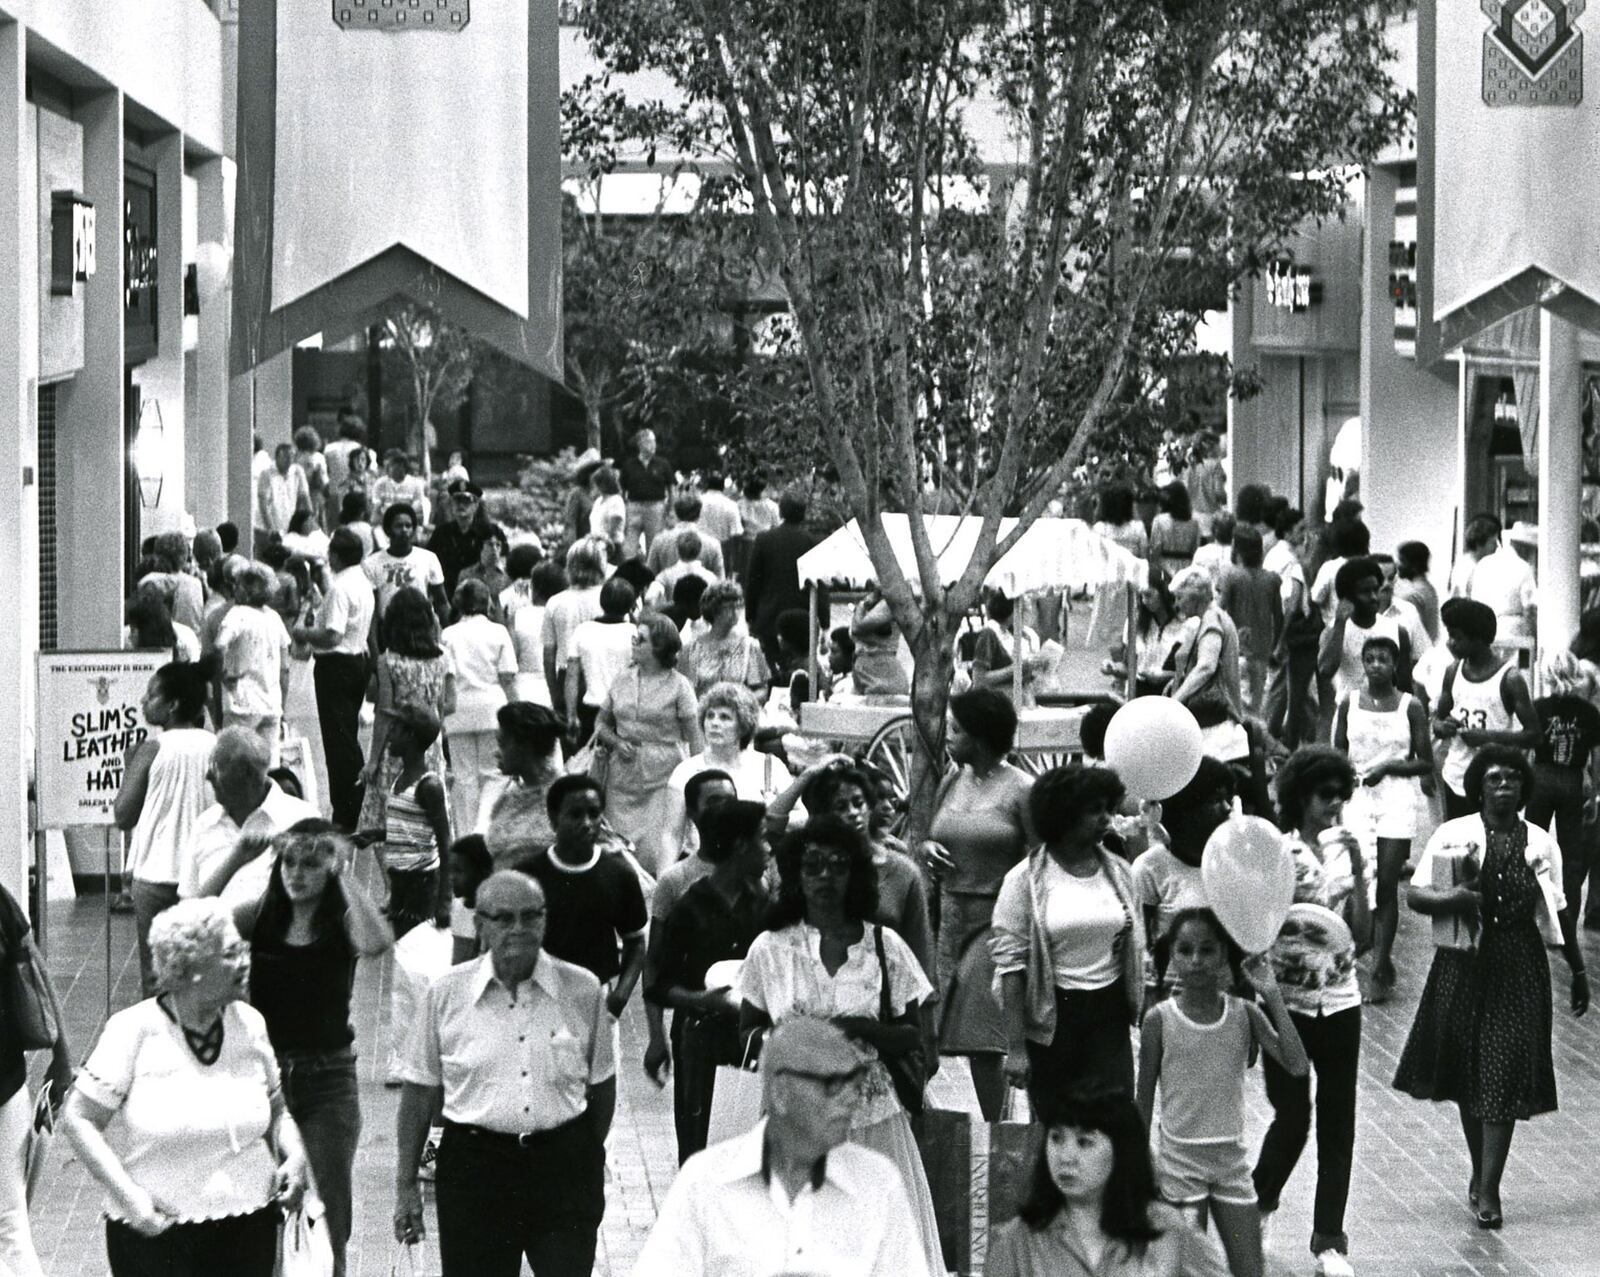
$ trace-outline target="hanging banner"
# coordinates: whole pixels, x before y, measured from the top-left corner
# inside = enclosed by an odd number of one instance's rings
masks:
[[[166,651],[44,652],[37,656],[35,767],[38,828],[47,829],[114,825],[112,806],[122,782],[123,762],[128,752],[151,734],[141,710],[149,678],[172,657]]]
[[[468,0],[257,0],[240,10],[238,91],[238,187],[234,265],[234,371],[241,372],[316,332],[337,337],[370,323],[397,296],[427,305],[550,377],[562,376],[558,29],[555,6]]]
[[[1435,87],[1432,118],[1434,140],[1433,203],[1434,245],[1433,318],[1444,326],[1446,348],[1565,285],[1567,314],[1592,324],[1600,297],[1600,179],[1588,158],[1600,153],[1600,30],[1591,30],[1586,0],[1434,0]]]

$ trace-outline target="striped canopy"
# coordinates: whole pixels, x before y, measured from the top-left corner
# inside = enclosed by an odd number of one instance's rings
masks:
[[[1039,591],[1096,589],[1108,585],[1133,584],[1143,588],[1148,581],[1148,564],[1075,518],[1039,518],[988,574],[984,583],[1012,597]],[[878,580],[857,521],[851,520],[798,560],[799,584],[838,584],[860,589]],[[957,581],[969,562],[982,524],[978,516],[924,515],[930,542],[939,559],[940,579],[947,586]],[[879,517],[901,568],[914,588],[921,591],[907,514],[891,513]],[[1003,538],[1018,520],[1001,519],[999,536]]]

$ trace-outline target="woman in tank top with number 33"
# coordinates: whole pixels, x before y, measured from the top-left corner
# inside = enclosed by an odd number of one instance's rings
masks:
[[[1447,601],[1441,609],[1441,620],[1447,633],[1447,647],[1455,661],[1447,672],[1434,718],[1433,735],[1450,743],[1441,771],[1446,820],[1472,814],[1472,805],[1465,796],[1465,778],[1468,766],[1479,749],[1491,744],[1530,749],[1540,738],[1539,724],[1526,681],[1511,661],[1503,661],[1493,649],[1496,632],[1496,616],[1486,604],[1458,597]]]

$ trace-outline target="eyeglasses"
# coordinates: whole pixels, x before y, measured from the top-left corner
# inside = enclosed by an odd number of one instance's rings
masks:
[[[546,908],[531,908],[522,910],[497,911],[477,910],[475,915],[479,920],[489,922],[495,925],[509,927],[516,926],[527,930],[536,926],[546,917]]]
[[[1325,785],[1314,791],[1313,797],[1321,802],[1346,801],[1351,797],[1341,786],[1333,785]]]
[[[781,1075],[800,1078],[817,1086],[823,1093],[825,1097],[831,1099],[844,1097],[858,1091],[864,1074],[859,1070],[846,1074],[819,1074],[788,1068],[780,1070]]]
[[[800,864],[801,872],[809,876],[837,873],[848,873],[851,861],[847,855],[839,853],[808,853],[802,857]]]

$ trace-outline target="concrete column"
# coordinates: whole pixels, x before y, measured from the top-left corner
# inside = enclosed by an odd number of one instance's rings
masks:
[[[158,265],[157,312],[158,353],[133,371],[144,402],[158,404],[164,431],[164,479],[156,506],[142,508],[142,532],[148,536],[179,529],[186,506],[186,482],[185,361],[183,347],[183,275],[182,208],[184,164],[184,141],[182,133],[172,132],[149,144],[148,154],[156,169],[157,217],[155,232]]]
[[[25,98],[25,34],[20,24],[0,25],[0,452],[0,509],[12,513],[0,519],[0,563],[15,565],[24,562],[23,477],[25,440],[29,438],[33,388],[27,353],[29,324],[24,313],[24,290],[37,286],[37,244],[28,242],[24,204],[35,184],[24,180],[24,168],[32,159],[27,137],[28,110]],[[23,720],[31,678],[22,626],[14,615],[9,623],[0,625],[0,882],[20,903],[27,900],[27,858],[32,852],[27,826],[27,764],[23,740],[31,733]]]
[[[1576,632],[1580,613],[1581,457],[1583,388],[1579,328],[1547,309],[1540,310],[1539,470],[1538,595],[1537,637],[1540,654],[1563,650]]]
[[[124,510],[128,474],[124,438],[124,259],[123,223],[124,112],[121,91],[109,90],[84,100],[77,112],[84,129],[86,193],[96,207],[96,274],[85,283],[84,368],[70,383],[64,383],[58,398],[58,513],[59,635],[62,648],[114,650],[120,648],[123,610]]]
[[[202,298],[195,362],[194,413],[185,423],[186,480],[189,506],[200,528],[211,527],[229,518],[228,500],[230,433],[227,427],[229,392],[228,358],[231,327],[231,286],[211,297]],[[228,192],[229,181],[225,171],[233,162],[219,158],[195,165],[192,171],[198,191],[197,227],[199,243],[231,243],[232,212]]]

